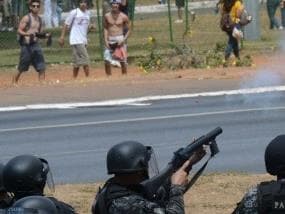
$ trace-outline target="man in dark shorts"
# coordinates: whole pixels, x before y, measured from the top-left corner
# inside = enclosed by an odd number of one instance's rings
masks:
[[[182,8],[184,8],[185,2],[185,0],[175,0],[175,2],[178,12],[178,19],[174,22],[177,23],[182,23],[183,21],[182,16],[182,12],[183,14]]]
[[[38,73],[39,79],[41,81],[45,79],[45,71],[46,67],[44,58],[42,50],[39,44],[39,38],[36,36],[40,33],[42,33],[42,23],[41,19],[39,15],[40,9],[40,0],[30,0],[29,3],[30,13],[24,16],[20,22],[18,30],[19,43],[21,47],[20,58],[18,68],[18,72],[14,75],[13,80],[13,84],[17,84],[20,77],[22,73],[29,70],[29,66],[32,65]],[[51,36],[47,32],[45,35],[46,37]],[[43,34],[40,35],[43,36]]]

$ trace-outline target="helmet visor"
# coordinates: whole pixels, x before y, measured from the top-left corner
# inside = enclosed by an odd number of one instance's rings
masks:
[[[147,148],[147,154],[148,170],[148,174],[149,178],[150,178],[159,174],[159,172],[156,156],[154,151],[152,147],[150,146],[145,147]]]
[[[55,192],[55,188],[53,176],[49,165],[47,160],[46,160],[42,158],[39,159],[42,161],[42,162],[44,166],[43,171],[43,172],[46,176],[46,183],[48,188],[52,193]]]

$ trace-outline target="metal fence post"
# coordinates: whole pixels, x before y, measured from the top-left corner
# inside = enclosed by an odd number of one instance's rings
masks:
[[[97,18],[98,29],[99,35],[100,52],[101,59],[105,58],[103,56],[104,47],[103,46],[104,37],[103,39],[103,32],[104,30],[102,26],[102,20],[100,14],[99,0],[96,0],[96,4]]]
[[[170,4],[170,0],[167,0],[168,8],[168,14],[169,22],[169,26],[170,40],[172,44],[173,42],[173,35],[172,24],[171,11]]]
[[[185,32],[187,33],[189,30],[189,13],[188,4],[188,0],[185,0]]]

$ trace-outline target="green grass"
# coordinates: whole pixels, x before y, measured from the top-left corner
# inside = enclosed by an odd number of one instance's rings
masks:
[[[152,14],[137,16],[135,17],[134,28],[132,33],[128,41],[128,52],[131,62],[137,63],[138,59],[142,56],[149,54],[150,46],[147,39],[151,36],[155,38],[157,43],[156,49],[160,52],[162,56],[168,52],[172,46],[171,45],[169,32],[168,17],[166,13],[161,13],[159,14]],[[227,38],[225,34],[219,30],[219,20],[220,16],[215,14],[211,9],[206,11],[197,11],[197,17],[194,23],[190,22],[190,33],[183,37],[185,30],[185,24],[177,24],[173,23],[173,29],[174,45],[179,46],[186,44],[197,52],[202,52],[206,50],[213,49],[217,43],[226,43]],[[281,32],[277,31],[269,31],[268,26],[268,18],[265,10],[263,7],[260,14],[261,20],[261,39],[257,41],[244,41],[244,48],[241,54],[259,54],[278,48],[278,39],[281,35]],[[12,32],[0,32],[0,44],[1,48],[0,53],[0,67],[7,67],[17,65],[19,56],[19,47],[16,41],[16,35]],[[60,48],[57,42],[60,33],[60,29],[55,29],[53,32],[53,46],[50,48],[45,47],[43,42],[44,52],[47,63],[71,63],[71,51],[68,44],[68,36],[66,36],[66,44],[64,48]],[[88,48],[92,63],[97,62],[101,60],[101,55],[99,43],[99,36],[98,32],[89,33],[89,44]],[[174,11],[171,18],[175,20],[177,15]]]

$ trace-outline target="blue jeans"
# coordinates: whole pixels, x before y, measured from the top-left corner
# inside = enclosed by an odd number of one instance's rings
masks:
[[[270,23],[270,29],[279,28],[280,26],[278,22],[278,21],[275,16],[277,8],[279,7],[280,3],[280,1],[278,0],[267,0],[267,10]]]
[[[230,56],[232,52],[233,52],[236,58],[239,58],[239,49],[238,40],[232,36],[232,30],[231,32],[227,32],[228,37],[228,41],[227,46],[225,50],[225,60],[227,60]]]

